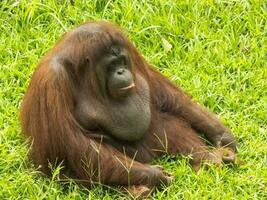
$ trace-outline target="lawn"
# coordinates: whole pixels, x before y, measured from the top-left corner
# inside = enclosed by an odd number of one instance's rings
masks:
[[[63,185],[58,180],[56,170],[52,179],[43,177],[38,174],[37,168],[32,165],[27,158],[28,147],[22,137],[18,118],[20,103],[29,83],[32,74],[40,58],[52,47],[62,34],[86,20],[99,19],[107,20],[119,24],[146,59],[160,71],[184,89],[196,100],[217,114],[220,119],[234,132],[239,144],[239,154],[244,163],[241,167],[226,166],[221,168],[212,167],[208,170],[201,169],[197,174],[187,164],[187,158],[182,158],[175,160],[167,157],[154,162],[162,165],[176,177],[173,184],[162,191],[155,191],[152,196],[155,199],[267,199],[267,36],[267,2],[263,0],[248,1],[242,0],[212,1],[184,0],[156,0],[152,1],[130,0],[117,0],[113,1],[101,0],[64,2],[64,0],[50,1],[30,1],[26,0],[18,1],[1,0],[0,5],[0,157],[0,199],[126,199],[126,197],[114,190],[96,186],[89,190],[74,184]]]

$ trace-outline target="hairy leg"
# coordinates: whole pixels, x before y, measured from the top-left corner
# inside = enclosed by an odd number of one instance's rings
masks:
[[[216,147],[229,147],[235,151],[236,149],[236,144],[235,139],[233,135],[229,129],[219,121],[215,115],[195,102],[184,92],[177,86],[171,83],[168,79],[164,77],[159,73],[151,69],[150,72],[152,82],[151,86],[155,92],[152,96],[152,102],[160,112],[167,112],[179,117],[183,118],[193,128],[198,132],[202,134]]]
[[[216,165],[220,165],[224,162],[232,163],[236,162],[236,157],[233,150],[229,148],[211,148],[206,144],[204,139],[200,137],[198,133],[190,126],[190,124],[181,118],[179,118],[166,114],[161,114],[159,121],[164,122],[157,126],[157,138],[161,138],[160,139],[162,146],[161,150],[166,150],[166,154],[167,153],[174,155],[191,155],[192,157],[190,162],[194,169],[198,169],[202,163],[212,163]]]
[[[139,185],[143,185],[149,187],[156,187],[161,185],[162,183],[167,185],[171,183],[171,178],[161,169],[157,167],[140,163],[130,158],[126,155],[120,152],[111,146],[106,144],[100,144],[94,141],[91,141],[91,147],[89,148],[85,158],[83,160],[84,169],[88,175],[88,177],[94,181],[97,181],[103,184],[112,185],[124,186]]]

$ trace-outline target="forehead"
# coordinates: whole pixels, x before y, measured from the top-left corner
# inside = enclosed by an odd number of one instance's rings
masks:
[[[116,59],[122,56],[126,56],[128,55],[127,50],[123,47],[117,45],[113,45],[111,46],[110,46],[109,50],[105,52],[102,52],[100,55],[99,53],[97,58],[96,56],[96,60],[98,64],[102,64],[104,65],[110,63]]]
[[[78,34],[81,33],[79,34],[85,33],[93,35],[104,31],[103,27],[104,26],[96,23],[87,23],[89,24],[85,24],[81,25],[75,29],[73,31],[74,34]]]
[[[96,62],[103,58],[104,55],[112,55],[117,56],[124,52],[129,50],[130,45],[127,39],[123,34],[121,30],[113,25],[105,23],[87,23],[78,27],[71,32],[70,31],[69,37],[71,45],[75,51],[79,53],[80,57],[90,59],[92,63]]]
[[[78,37],[84,40],[85,39],[93,41],[95,40],[100,41],[102,41],[106,43],[111,43],[123,45],[126,41],[126,39],[123,34],[121,30],[115,26],[107,23],[87,23],[80,26],[73,30],[71,35],[75,36],[73,37]]]
[[[107,24],[89,23],[90,24],[85,24],[79,27],[74,31],[74,35],[78,36],[83,42],[86,42],[94,48],[98,50],[102,50],[107,52],[116,53],[123,47],[125,48],[127,43],[127,40],[121,31],[117,28],[111,25]]]

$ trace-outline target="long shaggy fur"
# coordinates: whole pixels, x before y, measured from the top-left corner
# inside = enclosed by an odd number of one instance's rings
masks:
[[[205,142],[198,135],[202,134],[215,145],[222,135],[229,132],[213,115],[195,103],[178,87],[173,84],[148,64],[118,27],[104,22],[89,22],[78,27],[65,35],[51,51],[42,59],[34,73],[31,82],[24,98],[21,110],[21,123],[22,131],[32,144],[30,157],[36,165],[40,165],[43,172],[49,175],[51,172],[49,167],[50,163],[55,167],[62,163],[61,176],[79,180],[86,184],[96,181],[111,185],[157,185],[162,179],[155,174],[148,162],[164,154],[175,154],[193,155],[193,163],[199,163],[204,159],[210,159],[211,155]],[[150,104],[152,115],[151,123],[148,131],[141,140],[131,143],[122,142],[106,135],[101,132],[91,132],[83,128],[76,120],[74,114],[75,104],[75,93],[83,70],[80,66],[85,62],[89,62],[92,68],[108,47],[115,42],[123,46],[129,51],[134,67],[134,73],[140,75],[148,82],[150,91]],[[101,101],[101,97],[94,74],[91,74],[88,89],[97,101]],[[105,31],[98,33],[88,30],[95,26],[101,26]]]

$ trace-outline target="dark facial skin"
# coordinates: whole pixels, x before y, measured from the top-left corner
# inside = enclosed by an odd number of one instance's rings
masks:
[[[134,77],[132,72],[133,68],[130,56],[125,48],[114,44],[107,53],[97,62],[95,72],[96,79],[105,101],[104,103],[98,101],[96,102],[91,102],[96,98],[91,98],[91,95],[86,89],[87,80],[81,82],[84,84],[79,91],[79,98],[77,98],[77,105],[75,111],[78,122],[88,130],[102,130],[105,135],[115,137],[120,140],[127,141],[135,141],[140,139],[147,130],[150,124],[151,114],[150,112],[149,89],[147,82],[137,73]],[[103,105],[97,106],[94,105],[103,103],[101,104]],[[93,74],[84,77],[88,77]]]
[[[117,99],[126,97],[134,88],[135,84],[133,79],[131,62],[127,52],[125,49],[118,46],[112,46],[109,51],[107,55],[102,58],[99,62],[96,67],[96,73],[97,77],[100,82],[100,86],[102,87],[102,91],[105,90],[106,94],[107,94],[112,98],[113,98]]]

